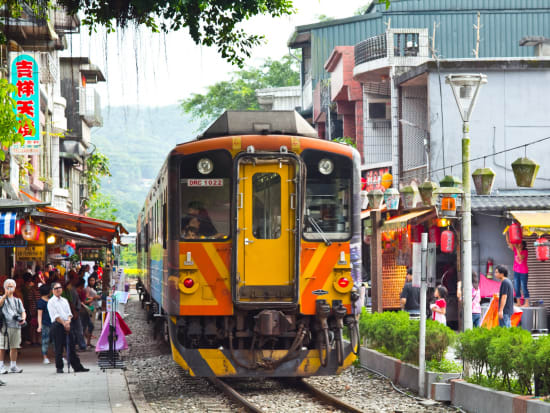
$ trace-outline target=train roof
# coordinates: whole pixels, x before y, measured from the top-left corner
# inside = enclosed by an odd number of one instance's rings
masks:
[[[297,111],[226,111],[207,128],[197,139],[200,140],[218,137],[236,135],[288,135],[318,138],[317,132]]]

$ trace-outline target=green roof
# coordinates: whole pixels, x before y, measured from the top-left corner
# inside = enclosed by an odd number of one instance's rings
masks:
[[[529,47],[519,47],[519,40],[526,36],[539,36],[550,37],[550,2],[546,0],[393,0],[388,10],[383,4],[375,4],[368,14],[296,27],[288,43],[290,47],[302,47],[304,40],[311,44],[312,74],[314,81],[328,77],[324,69],[324,64],[335,46],[354,45],[361,41],[384,32],[391,18],[391,28],[427,28],[431,39],[434,23],[436,24],[435,47],[441,58],[472,58],[476,39],[476,32],[473,26],[477,23],[477,11],[481,13],[481,23],[479,57],[522,57],[533,56],[533,49]]]

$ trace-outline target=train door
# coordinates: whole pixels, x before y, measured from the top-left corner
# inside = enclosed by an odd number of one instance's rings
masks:
[[[295,264],[296,250],[296,238],[299,234],[296,230],[297,197],[296,162],[291,158],[266,159],[251,157],[244,157],[239,162],[238,208],[237,253],[237,289],[236,293],[238,302],[296,302],[296,268]]]

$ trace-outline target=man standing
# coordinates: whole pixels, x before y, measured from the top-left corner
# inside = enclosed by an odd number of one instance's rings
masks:
[[[0,374],[7,374],[8,372],[4,365],[5,350],[10,349],[10,367],[9,372],[14,373],[20,373],[24,371],[16,366],[18,352],[21,342],[21,327],[25,324],[26,316],[26,312],[20,299],[14,296],[16,286],[16,282],[12,279],[6,279],[4,285],[5,295],[0,298],[0,306],[3,318],[3,324],[0,330]]]
[[[499,309],[498,313],[499,321],[499,326],[504,327],[511,327],[511,317],[513,313],[514,291],[512,283],[507,277],[508,275],[508,271],[506,267],[502,265],[498,265],[495,270],[495,275],[497,279],[501,281],[499,293]]]
[[[407,271],[405,283],[400,296],[401,305],[401,309],[407,311],[411,315],[420,315],[420,288],[412,286],[412,268],[408,268]]]
[[[63,288],[61,284],[57,282],[53,284],[53,296],[48,302],[47,308],[52,322],[51,331],[54,343],[55,351],[55,356],[57,373],[63,373],[63,349],[66,344],[68,334],[69,346],[67,351],[70,364],[75,372],[86,372],[90,370],[83,367],[76,352],[73,336],[71,333],[71,325],[72,313],[68,301],[61,296]]]

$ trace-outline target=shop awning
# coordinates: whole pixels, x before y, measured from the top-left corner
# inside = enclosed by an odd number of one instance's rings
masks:
[[[512,216],[520,223],[523,229],[524,234],[529,235],[535,233],[539,235],[550,232],[550,211],[511,211]]]
[[[360,216],[361,220],[365,219],[370,217],[371,211],[373,211],[372,207],[361,211],[361,215]],[[381,212],[383,212],[387,211],[387,208],[384,204],[382,208],[381,207]]]
[[[433,211],[433,208],[417,211],[412,212],[402,215],[396,217],[385,221],[381,229],[383,231],[397,230],[406,227],[409,221],[417,218],[427,214]]]

